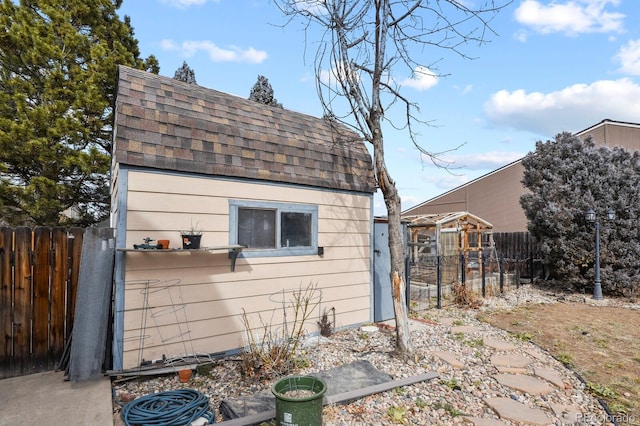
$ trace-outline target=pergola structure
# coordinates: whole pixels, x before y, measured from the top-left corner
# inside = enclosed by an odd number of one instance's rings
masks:
[[[418,261],[421,255],[439,256],[453,256],[461,253],[478,252],[493,246],[492,230],[493,226],[488,222],[468,212],[452,212],[447,213],[416,215],[402,217],[407,224],[409,236],[409,244],[412,261]]]

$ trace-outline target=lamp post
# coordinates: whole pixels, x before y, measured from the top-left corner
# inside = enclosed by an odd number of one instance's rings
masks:
[[[600,228],[601,226],[600,221],[593,209],[590,208],[585,214],[585,220],[590,224],[595,226],[595,272],[593,296],[593,300],[603,300],[600,275]],[[606,215],[607,222],[612,222],[615,218],[615,213],[612,209],[608,209]]]

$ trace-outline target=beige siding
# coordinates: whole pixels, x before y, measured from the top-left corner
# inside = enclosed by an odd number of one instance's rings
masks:
[[[477,216],[492,224],[494,232],[514,232],[526,230],[527,223],[524,212],[519,203],[520,196],[526,192],[521,182],[523,177],[524,169],[521,163],[517,162],[513,164],[460,187],[430,201],[405,211],[403,215],[416,215],[465,211]]]
[[[274,202],[312,204],[318,206],[318,244],[326,249],[323,256],[312,255],[304,256],[239,258],[232,273],[227,252],[126,252],[124,317],[123,368],[136,367],[141,359],[150,360],[193,352],[213,353],[242,348],[244,330],[241,320],[242,309],[247,311],[254,327],[259,327],[258,312],[276,326],[283,322],[278,296],[283,289],[298,289],[312,283],[321,291],[321,304],[307,325],[308,332],[316,332],[320,310],[335,308],[337,327],[367,322],[371,319],[370,248],[370,196],[364,195],[195,177],[128,171],[128,178],[126,247],[131,248],[146,237],[170,240],[173,247],[180,246],[179,231],[196,223],[204,230],[202,246],[223,246],[229,244],[229,199]]]
[[[527,230],[527,223],[525,214],[519,203],[520,196],[527,191],[521,184],[524,172],[524,168],[519,161],[495,171],[437,197],[404,211],[403,215],[413,215],[467,211],[487,221],[493,225],[494,232],[519,232]],[[582,139],[591,136],[595,145],[605,145],[611,147],[620,146],[632,152],[640,150],[640,124],[613,122],[606,120],[577,134]]]

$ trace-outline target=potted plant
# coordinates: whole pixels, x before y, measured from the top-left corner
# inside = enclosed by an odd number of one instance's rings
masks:
[[[297,424],[309,426],[322,426],[322,418],[323,396],[327,389],[325,382],[319,378],[311,376],[291,376],[280,379],[273,384],[271,390],[275,397],[276,403],[276,420],[278,425]]]
[[[193,223],[188,230],[181,231],[181,236],[183,244],[183,249],[199,249],[202,235],[203,232],[201,228],[199,228],[197,222],[194,226]]]

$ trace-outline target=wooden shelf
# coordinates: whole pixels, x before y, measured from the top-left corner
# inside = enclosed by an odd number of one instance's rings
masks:
[[[205,252],[228,251],[231,262],[231,271],[234,272],[237,257],[245,246],[239,245],[230,245],[228,246],[220,246],[202,247],[198,249],[183,249],[179,248],[161,249],[145,249],[123,248],[117,248],[115,251],[131,253],[135,252],[140,253],[182,253]]]

